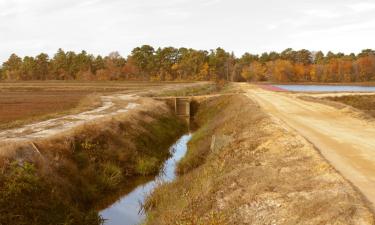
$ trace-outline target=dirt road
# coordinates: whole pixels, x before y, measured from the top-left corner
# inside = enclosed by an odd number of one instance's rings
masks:
[[[302,100],[291,94],[285,93],[267,91],[253,86],[244,85],[243,87],[247,96],[257,101],[262,108],[271,115],[283,121],[285,126],[290,126],[316,146],[322,154],[340,173],[357,187],[371,203],[374,209],[375,203],[375,124],[352,116],[333,107],[326,105]]]

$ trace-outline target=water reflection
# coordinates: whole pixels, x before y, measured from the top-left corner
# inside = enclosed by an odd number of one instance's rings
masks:
[[[172,156],[164,163],[163,168],[157,177],[153,180],[145,184],[141,185],[136,188],[131,192],[112,205],[108,208],[104,210],[100,213],[103,218],[106,219],[105,225],[134,225],[139,224],[145,219],[145,215],[141,210],[141,206],[145,199],[152,190],[159,184],[163,182],[169,182],[175,179],[176,177],[175,171],[177,162],[181,160],[186,153],[187,149],[187,144],[191,138],[191,134],[188,134],[181,137],[170,149]]]

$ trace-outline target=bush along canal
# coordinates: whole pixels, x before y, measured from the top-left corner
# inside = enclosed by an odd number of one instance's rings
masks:
[[[141,108],[120,114],[90,121],[64,133],[46,138],[36,140],[32,143],[26,142],[13,143],[0,147],[1,151],[8,152],[10,155],[0,157],[0,204],[0,224],[22,225],[20,224],[37,225],[64,224],[69,225],[97,225],[102,224],[102,219],[99,215],[100,211],[112,204],[122,196],[131,192],[140,184],[151,180],[150,176],[157,176],[164,163],[172,155],[168,149],[182,134],[186,133],[187,125],[163,102],[145,98]]]
[[[132,191],[118,200],[118,201],[109,207],[105,209],[100,212],[101,216],[105,221],[104,225],[135,225],[140,224],[144,221],[145,217],[144,210],[143,212],[142,207],[148,195],[160,184],[173,181],[176,177],[176,165],[185,155],[187,151],[187,144],[191,138],[192,134],[186,134],[176,141],[174,145],[171,146],[169,150],[172,156],[167,160],[165,161],[163,166],[161,170],[157,176],[152,180],[144,184],[142,184],[137,187]]]

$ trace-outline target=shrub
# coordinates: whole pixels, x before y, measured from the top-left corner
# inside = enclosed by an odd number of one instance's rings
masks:
[[[112,163],[108,163],[110,162],[106,163],[101,166],[100,181],[100,187],[104,190],[112,190],[116,188],[122,182],[123,178],[123,174],[122,169],[118,166]]]
[[[147,158],[142,158],[137,161],[136,169],[136,173],[144,176],[157,173],[159,170],[160,164],[158,159],[154,157],[149,157]]]

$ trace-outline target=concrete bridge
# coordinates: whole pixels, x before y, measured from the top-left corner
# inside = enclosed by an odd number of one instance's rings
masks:
[[[177,116],[183,116],[190,117],[191,113],[190,108],[191,99],[189,98],[184,98],[180,97],[182,98],[175,98],[174,105],[175,112]]]
[[[190,97],[160,97],[155,99],[160,100],[161,100],[166,102],[174,111],[177,116],[182,117],[188,117],[188,119],[191,115],[191,104],[192,98]]]

